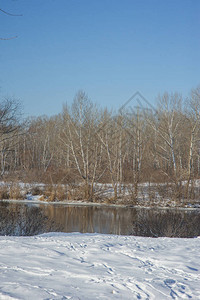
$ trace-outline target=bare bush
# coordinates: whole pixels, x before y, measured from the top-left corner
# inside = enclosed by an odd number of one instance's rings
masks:
[[[2,200],[9,199],[9,188],[7,184],[4,184],[0,186],[0,199]]]
[[[0,235],[24,236],[29,236],[38,234],[51,231],[61,231],[62,229],[61,225],[56,224],[53,220],[48,218],[40,208],[36,207],[28,207],[24,205],[17,206],[16,204],[1,203],[0,216]]]
[[[67,200],[67,193],[66,186],[59,184],[60,185],[48,184],[46,185],[45,186],[44,191],[42,197],[40,197],[40,200],[44,200],[49,202],[60,201]]]
[[[142,210],[138,215],[137,213],[137,218],[133,225],[133,234],[135,235],[153,237],[179,237],[181,238],[198,236],[200,233],[200,214],[198,213],[194,215],[186,214],[177,210],[173,211],[172,210],[158,211],[154,211],[145,209],[147,210]]]
[[[43,193],[44,188],[42,186],[36,185],[37,186],[33,186],[30,190],[30,191],[33,196],[38,195],[42,195]]]
[[[10,187],[9,194],[9,198],[12,199],[23,199],[24,197],[23,192],[22,194],[22,189],[19,183],[15,182],[13,182]]]
[[[67,196],[67,191],[66,186],[62,185],[63,184],[58,184],[56,187],[56,198],[59,202],[60,201],[66,200]]]

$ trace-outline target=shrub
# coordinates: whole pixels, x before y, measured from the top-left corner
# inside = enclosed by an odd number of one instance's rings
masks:
[[[44,197],[45,200],[49,202],[59,201],[63,201],[63,200],[67,199],[67,192],[65,186],[60,184],[58,185],[48,184],[50,185],[46,185],[43,193]]]
[[[9,198],[12,199],[23,199],[23,196],[22,189],[19,183],[14,182],[14,183],[11,184],[9,194]]]
[[[8,199],[9,199],[9,189],[8,185],[4,185],[6,184],[0,186],[0,198],[1,200]]]
[[[58,201],[62,201],[67,199],[67,191],[65,186],[60,184],[58,186],[57,184],[56,191],[56,198]]]
[[[36,195],[42,195],[43,193],[43,187],[36,185],[37,186],[33,186],[30,191],[33,196]]]
[[[192,237],[200,235],[200,214],[191,215],[177,210],[173,211],[172,210],[158,211],[146,210],[142,210],[137,216],[137,220],[133,223],[133,234],[135,235],[153,237]]]

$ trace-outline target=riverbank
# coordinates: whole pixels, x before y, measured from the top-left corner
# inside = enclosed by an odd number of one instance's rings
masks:
[[[0,201],[10,201],[36,203],[48,204],[49,203],[53,204],[69,205],[100,206],[123,207],[157,208],[166,209],[196,209],[200,208],[200,198],[190,199],[186,199],[182,198],[178,199],[174,198],[172,193],[171,197],[162,194],[161,189],[166,185],[160,184],[153,184],[149,185],[146,183],[139,185],[138,197],[136,200],[130,192],[130,187],[133,188],[132,185],[126,186],[117,199],[114,199],[114,192],[112,187],[109,183],[105,185],[96,183],[94,198],[90,199],[86,199],[83,194],[79,194],[79,188],[81,191],[81,186],[77,185],[74,189],[70,189],[68,185],[47,185],[40,183],[7,182],[0,182]],[[196,189],[200,190],[200,183],[198,179],[195,183]],[[102,194],[97,197],[97,193],[98,193]],[[182,182],[183,186],[186,183]],[[169,192],[171,188],[169,185]]]
[[[193,205],[191,204],[183,206],[175,205],[171,206],[162,204],[162,205],[157,204],[153,205],[149,205],[141,202],[141,204],[136,204],[138,205],[120,203],[116,204],[112,203],[96,202],[90,202],[82,200],[75,200],[77,201],[70,200],[60,201],[56,201],[48,202],[50,201],[39,200],[39,196],[35,196],[31,199],[27,199],[27,198],[22,200],[18,199],[1,199],[0,202],[16,203],[29,204],[39,204],[50,205],[77,206],[86,206],[103,207],[107,207],[132,208],[138,208],[151,209],[153,208],[163,210],[175,210],[173,209],[180,210],[188,210],[186,211],[192,210],[196,210],[200,209],[200,205]]]

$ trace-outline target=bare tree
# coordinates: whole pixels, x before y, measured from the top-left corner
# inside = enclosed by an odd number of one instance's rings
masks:
[[[14,17],[18,17],[23,15],[21,14],[14,14],[0,8],[0,12],[8,16]],[[0,37],[0,40],[9,40],[17,38],[17,36],[10,36],[12,37],[4,38]]]
[[[87,96],[84,91],[79,91],[76,96],[70,110],[67,106],[64,107],[62,117],[63,115],[63,129],[60,135],[60,139],[62,143],[65,147],[66,158],[69,166],[69,158],[71,157],[73,161],[73,165],[77,172],[78,177],[84,182],[85,194],[85,198],[91,200],[93,196],[94,192],[94,185],[95,179],[99,178],[98,169],[99,165],[101,161],[102,155],[102,148],[100,144],[95,139],[94,133],[96,130],[98,122],[98,115],[96,107],[92,103]]]
[[[176,180],[178,175],[178,168],[177,163],[178,165],[177,149],[177,145],[178,137],[180,133],[180,128],[181,120],[179,112],[181,112],[181,104],[182,98],[178,94],[174,94],[170,95],[166,92],[159,100],[159,106],[157,120],[156,118],[153,122],[148,120],[153,129],[156,131],[158,140],[158,152],[162,159],[166,161],[171,169],[172,167],[174,179]]]
[[[114,199],[115,201],[118,197],[118,191],[119,177],[121,166],[119,165],[120,163],[121,146],[120,144],[121,142],[117,124],[112,118],[110,113],[106,110],[105,110],[102,116],[101,123],[101,128],[97,133],[97,137],[103,146],[104,153],[104,157],[107,169],[109,173],[109,179],[111,182],[114,193]]]
[[[6,167],[6,157],[7,159],[9,153],[11,153],[14,149],[15,145],[17,141],[16,138],[18,135],[20,127],[20,106],[18,102],[14,100],[5,99],[4,101],[0,103],[0,143],[1,165],[1,175],[4,175]]]
[[[188,135],[189,141],[188,161],[187,172],[187,177],[186,194],[186,198],[190,197],[189,196],[189,186],[191,182],[194,177],[194,160],[196,155],[199,161],[199,152],[200,132],[200,86],[199,86],[191,91],[191,95],[189,101],[189,107],[187,113],[187,119],[189,122],[188,126],[189,132],[189,137]],[[191,186],[193,185],[192,183]]]

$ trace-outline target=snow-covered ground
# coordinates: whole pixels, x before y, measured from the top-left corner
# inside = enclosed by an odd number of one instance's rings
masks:
[[[0,299],[72,299],[90,300],[99,299],[188,299],[200,299],[200,238],[189,239],[151,238],[146,238],[130,236],[121,236],[94,234],[82,234],[50,233],[38,236],[28,237],[0,237]]]

